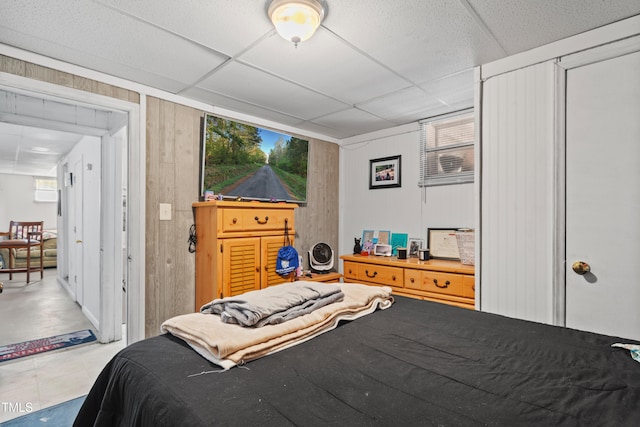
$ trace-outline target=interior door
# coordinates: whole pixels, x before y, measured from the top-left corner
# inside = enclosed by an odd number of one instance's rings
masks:
[[[640,256],[640,73],[640,51],[615,58],[567,70],[566,139],[567,149],[566,208],[566,326],[625,338],[640,339],[640,272],[637,267]]]
[[[69,264],[70,272],[69,282],[76,295],[76,301],[82,306],[84,302],[83,273],[83,221],[84,217],[83,210],[83,163],[82,158],[76,162],[72,166],[73,173],[71,192],[73,194],[71,210],[73,211],[73,222],[71,223],[72,237],[70,244],[70,255]]]

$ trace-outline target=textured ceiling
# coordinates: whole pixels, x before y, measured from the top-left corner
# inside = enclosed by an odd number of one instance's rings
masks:
[[[9,45],[136,82],[239,113],[275,122],[336,141],[346,138],[411,122],[442,113],[473,106],[473,67],[524,51],[635,15],[640,14],[640,0],[405,0],[398,2],[378,0],[329,0],[326,18],[314,37],[296,47],[276,34],[265,13],[266,0],[54,0],[0,1],[0,43]]]

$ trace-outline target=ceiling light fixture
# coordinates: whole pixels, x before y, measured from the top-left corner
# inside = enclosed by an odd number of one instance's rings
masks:
[[[295,46],[311,37],[319,26],[326,14],[326,4],[321,0],[271,0],[267,7],[267,14],[279,35],[286,40],[293,42]]]

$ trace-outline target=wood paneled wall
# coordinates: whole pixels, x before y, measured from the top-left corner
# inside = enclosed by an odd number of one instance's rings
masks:
[[[132,91],[61,71],[16,59],[4,55],[0,55],[0,72],[4,72],[66,87],[68,87],[135,103],[140,103],[140,95],[136,92]]]
[[[307,203],[296,210],[296,239],[294,245],[304,260],[304,268],[308,270],[308,250],[315,244],[321,242],[329,244],[334,251],[334,267],[337,272],[339,265],[339,241],[338,237],[339,229],[339,160],[340,150],[337,144],[316,140],[309,140],[309,156],[307,194]]]
[[[159,335],[161,322],[172,316],[191,312],[195,301],[195,255],[188,252],[189,229],[194,220],[191,204],[199,198],[200,135],[203,112],[189,107],[149,96],[147,100],[146,123],[146,208],[145,229],[146,233],[145,288],[145,337]],[[323,242],[330,244],[338,256],[339,209],[338,202],[339,162],[339,145],[318,140],[310,140],[307,203],[296,210],[296,248],[303,257],[307,268],[307,252],[314,243]],[[136,103],[140,103],[140,95],[135,92],[64,72],[0,55],[0,71]],[[172,218],[168,221],[159,221],[159,203],[172,204]]]
[[[173,316],[191,312],[195,303],[195,256],[188,251],[189,228],[193,223],[192,203],[198,200],[199,184],[200,134],[202,111],[152,97],[147,97],[146,137],[146,242],[145,333],[147,337],[159,334],[161,322]],[[171,220],[159,220],[160,203],[171,204]]]

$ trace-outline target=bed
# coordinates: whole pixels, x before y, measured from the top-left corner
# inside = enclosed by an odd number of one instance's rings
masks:
[[[341,323],[337,328],[298,345],[224,371],[198,354],[183,341],[167,333],[135,343],[125,348],[106,365],[87,397],[76,419],[76,426],[123,426],[128,425],[183,426],[293,426],[430,425],[439,426],[596,425],[637,426],[640,419],[640,363],[632,359],[629,351],[611,345],[629,340],[541,324],[409,298],[396,297],[393,305],[353,321]]]

